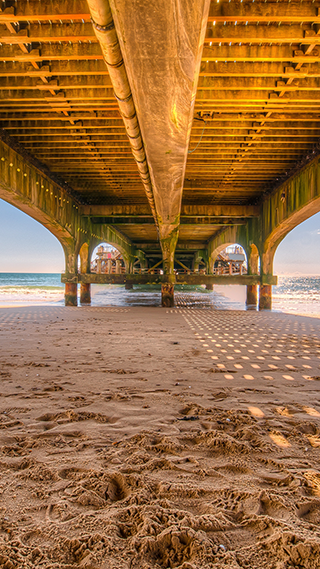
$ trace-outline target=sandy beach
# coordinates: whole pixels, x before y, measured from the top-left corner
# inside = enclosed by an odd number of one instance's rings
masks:
[[[0,376],[1,502],[0,567],[7,569],[25,568],[148,569],[178,568],[183,569],[291,569],[296,568],[315,569],[320,567],[320,323],[318,319],[266,312],[217,311],[190,307],[187,296],[180,295],[180,308],[166,309],[149,307],[111,308],[22,307],[0,309]]]

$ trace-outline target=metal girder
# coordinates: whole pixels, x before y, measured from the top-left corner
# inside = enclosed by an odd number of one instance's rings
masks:
[[[204,217],[186,218],[182,215],[180,218],[180,230],[184,227],[192,227],[202,225],[210,226],[212,230],[219,227],[228,225],[232,226],[237,225],[246,225],[246,219],[242,218],[222,219],[218,218]],[[126,225],[146,225],[152,223],[152,217],[140,217],[136,216],[120,217],[99,217],[98,218],[92,217],[91,220],[93,224],[103,224],[117,226],[115,227]]]
[[[37,0],[28,0],[28,2],[16,3],[12,6],[0,11],[0,22],[39,22],[43,21],[47,22],[51,20],[81,20],[90,21],[90,16],[87,4],[85,0],[64,0],[58,3],[52,0],[48,0],[45,2],[40,2]]]
[[[0,41],[2,44],[17,45],[37,45],[49,42],[53,43],[66,42],[76,43],[81,42],[88,42],[97,43],[92,27],[91,22],[87,22],[83,23],[82,21],[74,22],[73,19],[67,22],[55,22],[57,21],[39,23],[33,21],[31,25],[26,25],[26,27],[16,31],[14,34],[0,23]]]
[[[182,205],[181,210],[181,215],[185,217],[192,217],[205,216],[209,217],[228,218],[233,217],[237,218],[242,217],[258,217],[260,210],[258,206],[235,207],[231,208],[214,205],[209,205],[204,206],[198,205]],[[131,216],[151,216],[150,209],[146,206],[136,206],[132,205],[128,206],[124,205],[104,205],[100,206],[84,206],[81,211],[82,216],[96,217],[94,218],[100,217],[117,216],[122,217],[126,215]]]
[[[235,22],[239,23],[243,22],[274,23],[284,22],[289,23],[320,23],[320,15],[318,15],[318,7],[313,3],[306,2],[301,5],[292,3],[261,3],[257,4],[249,3],[240,3],[236,5],[227,2],[219,3],[212,2],[210,8],[210,13],[208,18],[208,22]]]
[[[311,63],[318,62],[320,57],[319,48],[315,49],[309,56],[299,49],[299,43],[295,47],[290,44],[284,46],[276,45],[254,45],[220,45],[215,44],[211,46],[205,46],[202,55],[202,61],[235,62],[247,62],[260,63],[258,62],[268,63],[275,62],[283,64],[288,61],[296,63]],[[320,43],[320,35],[319,40]]]
[[[7,77],[22,77],[39,78],[44,77],[76,76],[76,77],[84,75],[85,77],[90,76],[109,76],[109,73],[103,61],[94,59],[93,61],[89,59],[88,61],[79,61],[67,60],[59,61],[54,60],[48,64],[44,65],[38,69],[35,69],[29,66],[27,62],[17,62],[17,63],[9,61],[6,63],[0,61],[0,78]]]
[[[224,22],[216,21],[215,26],[211,20],[208,24],[205,41],[205,45],[226,44],[231,42],[233,44],[247,44],[251,43],[256,45],[263,44],[289,44],[298,45],[300,44],[307,45],[320,42],[320,38],[315,35],[314,30],[310,28],[310,23],[306,23],[302,20],[298,23],[281,21],[281,25],[268,25],[268,23],[256,26],[256,22],[243,22],[235,26],[235,22],[224,25]]]

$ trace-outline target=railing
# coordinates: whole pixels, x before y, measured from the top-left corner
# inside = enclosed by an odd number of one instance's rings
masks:
[[[247,269],[241,266],[239,267],[232,267],[231,272],[230,269],[231,265],[228,267],[223,266],[215,268],[211,274],[218,275],[238,275],[247,274]],[[164,274],[163,269],[155,268],[156,269],[138,268],[134,267],[133,274],[152,274],[159,275]],[[208,274],[206,269],[199,269],[195,270],[189,269],[175,269],[174,272],[176,274],[187,274],[204,275]]]
[[[96,268],[91,268],[91,273],[98,274],[126,274],[126,268],[121,266],[122,267],[118,267],[112,266],[111,269],[111,271],[108,271],[107,268],[102,268],[102,270],[98,272]]]

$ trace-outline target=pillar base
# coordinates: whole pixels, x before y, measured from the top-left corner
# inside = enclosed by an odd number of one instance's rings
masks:
[[[206,283],[206,290],[213,291],[213,285],[212,283],[208,283],[207,285]]]
[[[260,310],[271,310],[272,306],[272,286],[270,285],[260,285],[259,309]]]
[[[91,304],[91,285],[87,283],[81,283],[80,286],[80,304]]]
[[[247,294],[246,305],[249,306],[256,306],[257,304],[257,300],[258,286],[256,285],[247,285]]]
[[[77,283],[66,283],[65,286],[65,306],[77,306]]]
[[[125,290],[129,290],[133,289],[133,284],[129,282],[126,282],[125,285]]]
[[[162,302],[162,306],[165,307],[173,307],[174,305],[174,284],[170,283],[163,283],[161,287]]]

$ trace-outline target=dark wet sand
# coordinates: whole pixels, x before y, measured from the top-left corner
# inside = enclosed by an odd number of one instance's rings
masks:
[[[192,309],[187,306],[170,310],[148,307],[126,308],[65,308],[61,307],[5,308],[0,310],[0,434],[1,444],[0,467],[0,568],[160,569],[171,567],[183,569],[261,569],[320,568],[320,320],[282,314]]]

